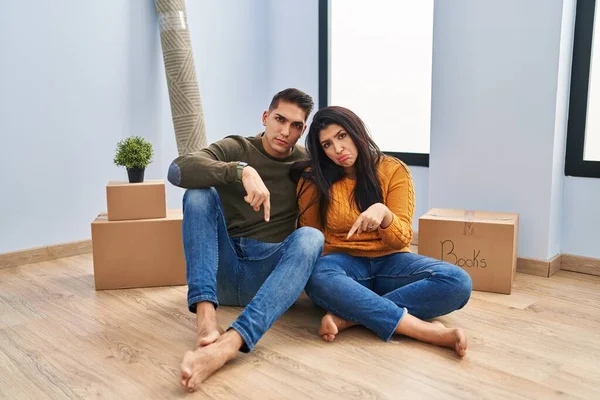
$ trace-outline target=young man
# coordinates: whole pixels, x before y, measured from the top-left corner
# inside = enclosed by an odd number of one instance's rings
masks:
[[[236,356],[238,351],[249,352],[272,325],[295,301],[302,292],[322,251],[324,240],[322,232],[312,228],[296,229],[297,211],[296,187],[289,177],[289,169],[294,162],[307,158],[306,150],[296,144],[306,128],[306,122],[314,104],[310,96],[296,89],[286,89],[274,96],[268,110],[263,113],[264,132],[254,137],[229,136],[196,153],[177,157],[169,167],[168,180],[174,185],[188,189],[183,197],[183,243],[187,266],[188,296],[189,310],[197,315],[197,349],[185,353],[181,367],[182,375],[181,384],[191,391],[196,390],[201,382]],[[247,307],[225,333],[217,324],[216,309],[219,304]]]

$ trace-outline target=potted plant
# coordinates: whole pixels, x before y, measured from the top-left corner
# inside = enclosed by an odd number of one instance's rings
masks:
[[[122,140],[117,143],[117,149],[114,159],[114,163],[118,166],[123,166],[127,169],[129,181],[131,183],[139,183],[144,181],[144,175],[145,169],[152,161],[153,153],[153,149],[151,144],[143,138],[138,136],[133,136]]]

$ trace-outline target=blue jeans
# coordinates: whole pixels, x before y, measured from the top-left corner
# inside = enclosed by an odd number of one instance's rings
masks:
[[[183,244],[187,267],[188,297],[189,311],[196,313],[196,303],[207,301],[216,305],[247,306],[231,327],[243,337],[244,344],[240,351],[247,352],[252,350],[258,341],[277,319],[295,302],[302,292],[323,249],[324,235],[316,229],[304,227],[297,229],[281,243],[267,243],[247,238],[229,238],[220,200],[215,188],[186,190],[183,200]]]
[[[406,312],[420,319],[427,320],[443,315],[464,307],[471,295],[472,282],[468,273],[455,265],[413,253],[403,252],[379,257],[357,257],[342,253],[331,253],[324,256],[318,261],[305,290],[315,304],[341,318],[361,324],[374,332],[385,341],[390,341],[400,321]]]

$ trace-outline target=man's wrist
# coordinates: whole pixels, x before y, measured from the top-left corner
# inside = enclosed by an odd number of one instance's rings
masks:
[[[237,163],[236,170],[237,175],[236,182],[242,182],[243,170],[248,164],[245,162],[241,161]]]

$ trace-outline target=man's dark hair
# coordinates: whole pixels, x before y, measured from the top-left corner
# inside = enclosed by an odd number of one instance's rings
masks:
[[[269,107],[269,111],[271,111],[279,106],[279,102],[282,101],[295,104],[305,112],[305,120],[308,118],[312,111],[314,106],[313,100],[311,96],[298,89],[292,88],[288,88],[277,93],[273,98]]]

